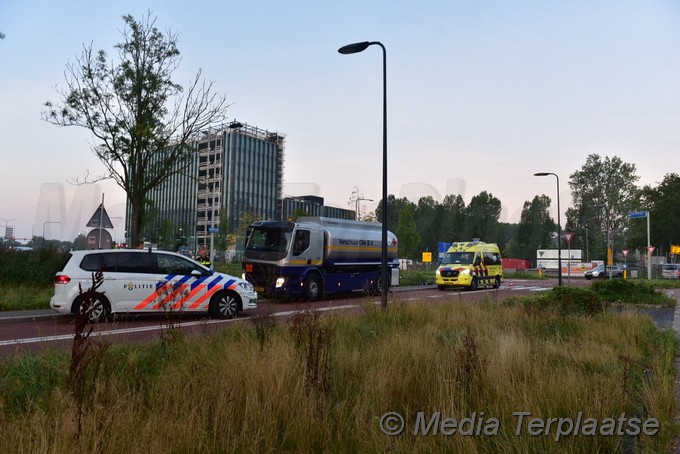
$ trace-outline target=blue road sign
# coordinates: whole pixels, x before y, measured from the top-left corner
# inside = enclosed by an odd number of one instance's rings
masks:
[[[647,216],[647,212],[645,211],[639,211],[635,212],[630,212],[628,216],[628,217],[632,219],[637,218],[644,218]]]
[[[219,229],[215,227],[209,227],[208,229],[208,233],[218,233],[219,231]]]

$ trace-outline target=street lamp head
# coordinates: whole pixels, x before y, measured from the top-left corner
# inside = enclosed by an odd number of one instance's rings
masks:
[[[539,173],[535,173],[534,176],[546,176],[551,175],[551,173],[545,172],[537,172]]]
[[[351,54],[361,52],[365,50],[371,43],[368,41],[363,41],[365,42],[360,42],[346,45],[338,49],[338,52],[342,54]]]

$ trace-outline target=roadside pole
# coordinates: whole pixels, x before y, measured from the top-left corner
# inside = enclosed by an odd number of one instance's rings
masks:
[[[571,248],[570,244],[574,234],[573,232],[564,232],[564,237],[568,245],[568,259],[567,263],[568,273],[568,286],[570,286],[571,268],[572,257],[571,254]],[[561,269],[560,272],[561,274]]]
[[[648,253],[647,270],[648,280],[650,280],[651,282],[652,277],[651,258],[651,254],[653,250],[651,245],[650,236],[650,214],[647,210],[645,213],[646,214],[647,222],[647,241]]]
[[[629,219],[635,219],[639,218],[646,217],[647,225],[647,276],[648,280],[652,280],[651,254],[655,248],[651,245],[650,236],[650,211],[638,211],[636,212],[631,212],[627,215]]]

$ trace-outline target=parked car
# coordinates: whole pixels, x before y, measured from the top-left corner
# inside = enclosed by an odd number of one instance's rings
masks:
[[[604,265],[600,265],[592,269],[585,271],[584,276],[586,279],[601,278],[605,279],[610,277],[613,278],[623,278],[623,270],[619,266],[615,265],[611,266],[607,266],[606,272]]]
[[[666,279],[680,279],[680,263],[671,263],[663,265],[661,276]]]
[[[55,291],[49,305],[59,313],[82,313],[86,290],[93,286],[93,274],[99,271],[103,273],[103,281],[100,287],[95,289],[88,314],[89,322],[105,320],[111,313],[196,312],[208,312],[212,318],[233,318],[239,311],[257,307],[257,294],[252,285],[243,279],[226,274],[218,273],[178,253],[155,250],[110,249],[106,250],[94,250],[72,251],[54,279]]]

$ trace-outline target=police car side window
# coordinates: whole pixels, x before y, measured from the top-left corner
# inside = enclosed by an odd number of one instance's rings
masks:
[[[79,267],[86,271],[97,272],[95,271],[114,272],[116,264],[115,257],[111,257],[113,254],[99,253],[92,253],[84,256]]]
[[[103,259],[102,254],[88,254],[83,257],[80,264],[80,268],[86,271],[94,272],[99,271],[102,267],[103,263]]]
[[[194,270],[200,270],[202,275],[204,271],[191,262],[181,257],[163,254],[158,254],[157,258],[158,264],[158,272],[161,274],[188,275]]]
[[[153,255],[147,252],[143,253],[121,252],[122,253],[110,254],[116,258],[116,272],[137,273],[142,273],[147,274],[153,272]]]

